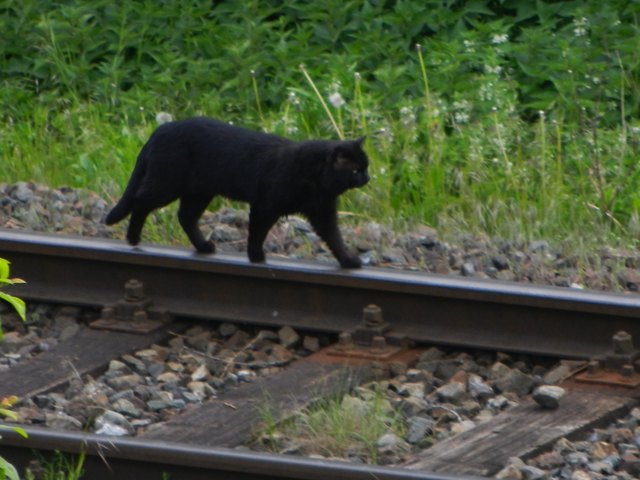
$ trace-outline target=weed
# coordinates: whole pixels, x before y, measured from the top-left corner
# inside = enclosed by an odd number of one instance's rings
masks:
[[[168,112],[175,118],[204,114],[298,139],[367,136],[373,181],[364,189],[348,193],[342,207],[360,219],[373,219],[402,228],[419,222],[435,226],[445,235],[458,229],[519,240],[539,238],[594,249],[603,244],[637,246],[640,212],[638,157],[640,148],[640,28],[637,5],[623,0],[562,2],[455,2],[304,2],[300,0],[221,2],[194,1],[187,4],[131,2],[116,9],[106,0],[72,0],[61,6],[51,0],[10,2],[0,12],[3,42],[0,48],[0,158],[4,181],[28,180],[90,188],[110,198],[117,197],[125,185],[139,149],[154,128],[157,112]],[[157,236],[183,242],[183,238],[161,227]]]

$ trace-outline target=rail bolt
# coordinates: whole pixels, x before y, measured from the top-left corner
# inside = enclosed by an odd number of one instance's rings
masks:
[[[353,345],[353,341],[352,334],[349,332],[341,332],[339,335],[338,339],[338,343],[339,347],[345,348],[350,347]]]
[[[596,375],[599,371],[601,367],[601,364],[599,360],[592,360],[588,362],[587,373],[589,375]]]
[[[614,335],[612,339],[613,343],[613,349],[616,354],[627,354],[632,353],[634,349],[632,336],[628,333],[624,331],[619,331]]]
[[[133,320],[132,324],[133,328],[145,328],[148,321],[148,317],[147,313],[143,310],[139,310],[133,313]]]
[[[134,302],[142,300],[144,298],[143,283],[135,279],[129,279],[125,284],[125,300]]]
[[[106,323],[111,324],[116,322],[115,308],[111,307],[104,307],[101,311],[101,315],[100,320],[104,323]]]
[[[374,304],[371,304],[363,308],[363,322],[366,327],[374,327],[381,326],[384,322],[382,311],[380,307]]]
[[[624,377],[631,377],[635,374],[635,369],[633,365],[629,364],[626,364],[622,366],[621,371],[621,375]]]

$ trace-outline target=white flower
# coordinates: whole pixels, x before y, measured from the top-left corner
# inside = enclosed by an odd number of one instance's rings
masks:
[[[470,117],[468,113],[462,112],[455,112],[454,114],[454,118],[455,122],[459,124],[466,123],[469,121]]]
[[[585,16],[580,18],[574,18],[573,22],[574,26],[574,35],[577,37],[586,36],[588,32],[587,30],[589,22]]]
[[[505,34],[493,34],[491,42],[496,45],[508,42],[509,38],[508,34],[504,33]]]
[[[297,107],[298,106],[300,105],[300,101],[295,92],[291,91],[288,94],[288,100],[292,105]]]
[[[335,92],[329,95],[329,101],[335,108],[339,108],[343,107],[346,103],[340,93],[336,92]]]
[[[463,44],[467,52],[471,53],[475,52],[475,44],[473,41],[469,40],[465,40],[464,39]]]
[[[405,126],[410,126],[414,125],[416,120],[416,116],[414,112],[411,107],[405,106],[400,109],[400,113],[401,121]]]
[[[165,123],[173,121],[173,118],[171,114],[166,112],[158,112],[155,117],[156,121],[159,125],[161,125]]]
[[[485,65],[484,68],[485,72],[490,74],[494,74],[498,75],[499,74],[502,72],[502,67],[498,65],[499,66],[495,66]]]

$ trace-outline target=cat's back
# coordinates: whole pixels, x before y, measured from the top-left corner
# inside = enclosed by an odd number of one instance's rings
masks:
[[[231,150],[235,152],[251,149],[285,145],[292,141],[275,135],[248,129],[207,117],[193,117],[191,118],[169,122],[160,126],[154,133],[152,137],[178,143],[196,150],[203,151],[218,150],[222,151]]]

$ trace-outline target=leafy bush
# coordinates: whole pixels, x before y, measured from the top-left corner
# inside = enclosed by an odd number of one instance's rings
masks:
[[[10,179],[31,179],[93,188],[115,197],[128,177],[136,153],[154,126],[154,116],[163,110],[177,117],[205,114],[296,138],[368,135],[374,180],[366,191],[350,193],[344,206],[359,216],[398,223],[425,222],[447,230],[462,229],[520,238],[543,236],[561,239],[635,243],[639,231],[638,158],[640,147],[640,9],[636,0],[526,1],[439,0],[386,2],[381,0],[308,2],[297,0],[246,1],[132,2],[116,6],[105,0],[29,1],[4,3],[0,8],[0,27],[5,34],[0,51],[0,100],[2,120],[0,154]],[[311,86],[310,79],[327,105],[333,122]]]
[[[23,280],[15,278],[9,278],[9,262],[4,259],[0,258],[0,288],[5,285],[11,285],[20,283],[24,283]],[[25,319],[25,304],[23,300],[4,292],[0,292],[0,299],[4,300],[11,304],[24,322]],[[0,479],[19,480],[18,474],[14,467],[2,457],[0,455]],[[15,415],[11,408],[18,398],[14,396],[0,398],[0,416],[15,419]],[[0,430],[5,429],[11,429],[26,437],[24,430],[18,427],[10,427],[0,424]],[[2,327],[0,322],[0,341],[2,338]]]

